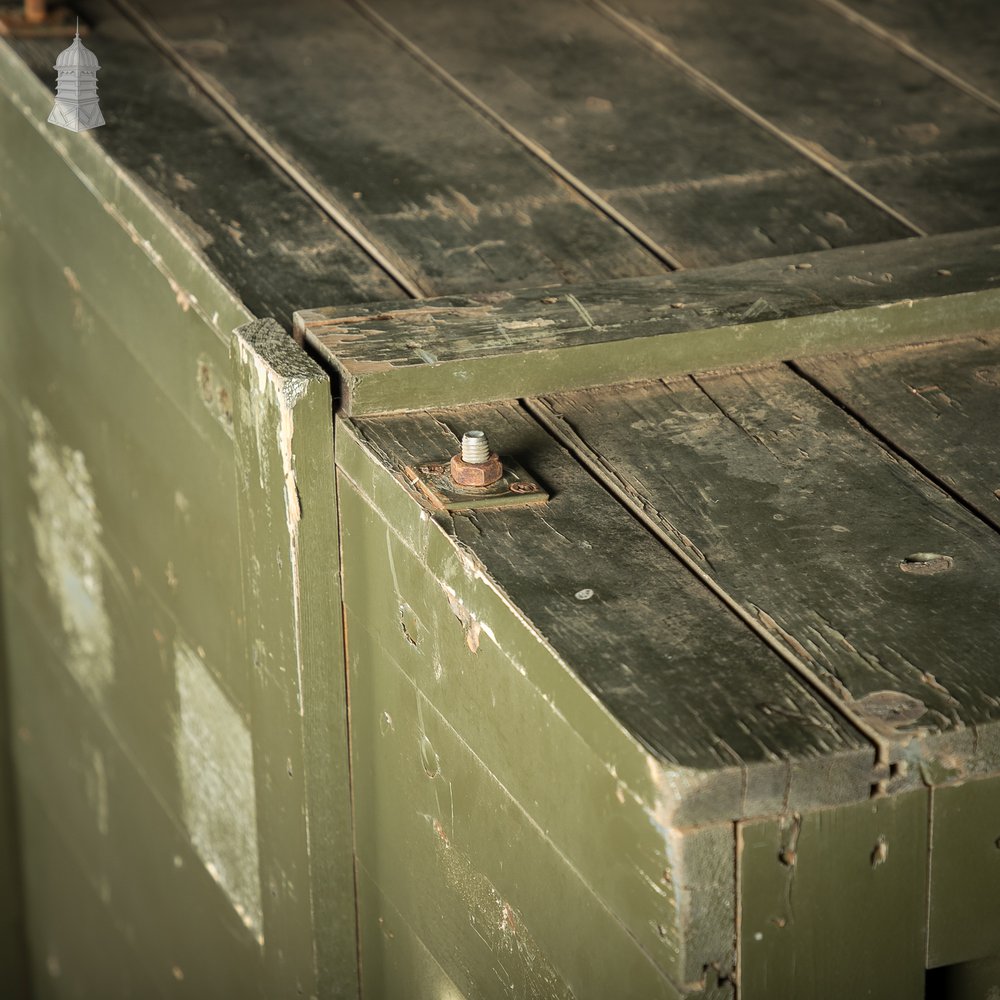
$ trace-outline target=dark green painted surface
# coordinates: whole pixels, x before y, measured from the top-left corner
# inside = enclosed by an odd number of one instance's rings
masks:
[[[535,288],[507,294],[307,309],[296,314],[296,332],[339,369],[344,412],[361,414],[488,401],[596,385],[904,343],[939,340],[994,329],[998,297],[992,280],[1000,257],[1000,229],[987,230],[752,262],[661,277],[570,287]]]
[[[741,884],[741,963],[740,996],[745,1000],[807,997],[824,1000],[854,997],[876,1000],[914,1000],[923,996],[928,796],[925,790],[838,809],[740,824],[739,876]]]
[[[995,777],[944,788],[935,788],[932,794],[932,850],[930,870],[928,965],[933,968],[997,955],[1000,950],[1000,779]]]

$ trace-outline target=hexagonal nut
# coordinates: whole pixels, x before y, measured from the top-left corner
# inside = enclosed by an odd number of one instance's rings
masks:
[[[450,468],[452,481],[457,485],[469,487],[484,487],[492,485],[500,480],[503,475],[503,465],[495,452],[491,452],[488,459],[485,463],[475,464],[464,462],[459,454],[452,457]]]

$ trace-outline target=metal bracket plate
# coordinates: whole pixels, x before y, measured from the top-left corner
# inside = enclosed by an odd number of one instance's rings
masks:
[[[450,459],[436,459],[406,467],[406,474],[410,481],[439,509],[455,512],[539,504],[550,500],[550,494],[516,462],[504,460],[504,474],[498,482],[488,487],[465,487],[456,485],[452,480],[449,469]]]

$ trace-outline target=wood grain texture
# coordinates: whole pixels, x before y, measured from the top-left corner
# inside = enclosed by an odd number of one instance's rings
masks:
[[[994,443],[1000,439],[1000,342],[995,336],[976,339],[965,339],[938,345],[824,359],[806,359],[797,363],[804,372],[872,428],[974,508],[980,516],[1000,529],[1000,457]]]
[[[100,95],[109,125],[90,134],[98,146],[141,183],[186,237],[193,252],[202,255],[255,315],[274,316],[287,326],[295,307],[329,298],[339,301],[366,301],[402,292],[328,217],[272,166],[215,106],[183,77],[110,3],[97,0],[81,5],[81,13],[94,27],[87,40],[106,68],[100,78]],[[49,89],[54,82],[52,65],[64,42],[14,42],[14,49]]]
[[[791,141],[802,145],[927,232],[950,232],[1000,223],[1000,114],[823,5],[783,0],[751,7],[736,0],[721,0],[708,5],[692,0],[667,6],[652,0],[610,0],[607,7],[621,14],[668,59],[675,56],[686,61],[780,129]],[[947,16],[952,21],[964,21],[966,12],[952,5]]]
[[[209,14],[194,0],[146,5],[156,28],[182,59],[244,118],[276,144],[280,154],[323,192],[324,198],[380,249],[395,271],[424,293],[459,292],[546,280],[569,281],[659,272],[663,265],[555,177],[520,146],[494,128],[348,6],[310,0],[283,7],[264,2],[233,4]]]
[[[405,515],[405,504],[414,513],[412,499],[396,487],[396,501],[366,484],[363,494],[344,470],[338,495],[345,528],[345,623],[353,656],[370,670],[398,670],[468,744],[476,756],[544,832],[562,858],[579,874],[599,905],[611,911],[654,962],[677,983],[701,982],[705,965],[728,969],[734,964],[732,892],[719,892],[733,866],[732,825],[728,823],[691,830],[663,830],[656,805],[659,797],[644,748],[630,741],[607,714],[597,710],[573,678],[549,662],[544,645],[529,630],[510,618],[509,610],[489,589],[462,570],[461,554],[436,532],[423,537]],[[554,791],[553,773],[573,775]],[[450,552],[450,559],[431,548],[434,537]]]
[[[930,968],[996,957],[1000,940],[1000,918],[996,904],[1000,888],[1000,778],[993,777],[950,787],[933,789],[932,796],[930,886],[927,963]]]
[[[648,279],[634,279],[571,287],[538,288],[512,293],[305,310],[296,314],[295,331],[339,370],[343,411],[357,414],[486,401],[649,377],[846,351],[880,344],[917,342],[977,333],[995,328],[996,291],[992,279],[1000,262],[1000,229],[989,230],[757,261]]]
[[[924,995],[924,963],[928,792],[922,790],[844,808],[740,824],[741,938],[740,996],[746,1000],[792,997],[803,1000],[833,1000],[846,996],[879,1000],[913,1000]]]
[[[901,0],[820,0],[844,14],[856,13],[866,18],[895,39],[975,86],[980,92],[1000,105],[1000,68],[997,63],[996,55],[1000,40],[1000,29],[994,5],[988,0],[961,0],[957,3],[950,3],[945,0],[918,0],[914,3]]]
[[[998,766],[996,731],[1000,690],[992,659],[1000,637],[1000,620],[993,612],[1000,537],[866,433],[837,407],[784,366],[750,372],[566,394],[548,401],[555,432],[598,464],[610,489],[682,541],[691,564],[728,594],[792,655],[805,676],[814,675],[850,711],[880,733],[903,784],[987,771]],[[943,556],[928,567],[907,563],[908,557],[927,552]]]
[[[451,518],[434,515],[435,533],[443,531],[470,554],[582,684],[657,758],[666,774],[678,772],[661,790],[674,805],[665,808],[678,826],[779,809],[787,797],[835,795],[842,801],[868,792],[856,783],[871,777],[872,748],[819,703],[749,631],[726,611],[539,426],[513,404],[340,423],[340,438],[360,433],[369,455],[400,479],[404,465],[454,451],[464,428],[485,429],[497,450],[518,460],[555,494],[545,508],[488,512]],[[821,760],[841,757],[844,783],[825,784],[831,773]],[[411,487],[407,499],[414,519],[422,510]],[[814,764],[826,775],[818,785]]]
[[[237,329],[233,340],[234,420],[246,663],[252,664],[250,716],[259,821],[263,918],[267,995],[282,995],[295,988],[323,998],[357,996],[356,924],[345,688],[336,512],[333,506],[333,433],[329,379],[297,347],[274,320],[259,320]]]
[[[449,0],[416,6],[401,0],[377,0],[357,6],[375,11],[502,117],[686,266],[693,267],[907,236],[911,231],[700,88],[597,13],[571,0],[468,5]]]

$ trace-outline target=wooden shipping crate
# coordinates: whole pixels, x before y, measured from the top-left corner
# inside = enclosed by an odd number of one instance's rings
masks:
[[[651,0],[232,2],[86,0],[78,5],[99,61],[105,127],[78,135],[47,124],[59,40],[0,39],[0,542],[13,807],[0,795],[0,857],[15,884],[1,902],[3,987],[43,997],[681,998],[987,998],[1000,988],[1000,506],[1000,91],[991,5],[851,0],[655,3]],[[505,469],[498,486],[455,487],[448,465],[469,430],[484,431]]]

